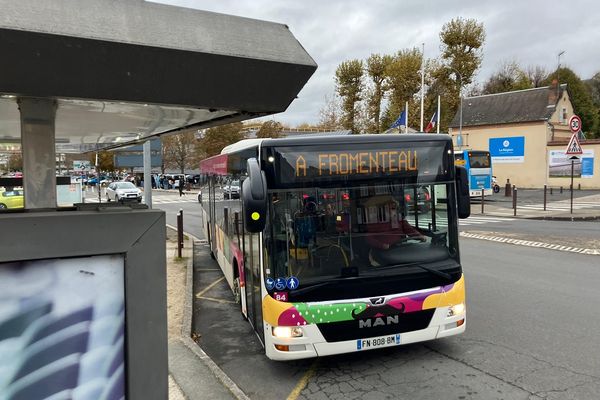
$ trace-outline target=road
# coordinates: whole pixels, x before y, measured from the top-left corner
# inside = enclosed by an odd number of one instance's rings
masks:
[[[195,299],[194,331],[200,335],[199,343],[220,367],[253,399],[364,399],[594,399],[600,392],[600,341],[596,338],[600,328],[597,307],[600,302],[600,257],[463,238],[460,244],[467,285],[468,330],[462,336],[383,350],[285,363],[266,360],[259,341],[242,318],[226,284],[221,280],[200,298]],[[488,220],[461,224],[461,231],[490,231],[508,234],[531,234],[543,240],[574,240],[585,235],[598,236],[600,222],[537,221],[516,219]],[[183,208],[186,231],[200,236],[199,205],[194,200],[180,200],[172,193],[156,193],[154,207],[166,210],[168,223],[174,224],[176,212]],[[196,255],[196,294],[220,279],[222,273],[201,246]]]

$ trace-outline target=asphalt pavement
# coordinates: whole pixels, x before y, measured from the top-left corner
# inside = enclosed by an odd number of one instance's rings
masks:
[[[600,299],[597,289],[600,282],[596,256],[572,253],[565,249],[535,248],[464,238],[461,242],[461,250],[467,280],[468,318],[467,332],[462,336],[379,351],[284,363],[271,361],[266,358],[260,342],[240,313],[216,263],[210,258],[202,238],[195,241],[190,271],[194,275],[188,284],[188,300],[196,304],[187,308],[189,329],[175,345],[170,344],[170,371],[179,389],[187,399],[255,398],[260,399],[343,399],[362,398],[383,399],[402,398],[425,399],[449,398],[468,399],[593,399],[600,391],[600,348],[594,335],[600,328],[592,308]],[[565,191],[547,202],[547,211],[543,211],[543,191],[520,191],[516,218],[512,214],[512,198],[502,198],[498,195],[485,201],[483,215],[478,200],[472,202],[472,217],[460,226],[463,233],[488,231],[501,237],[532,237],[544,240],[571,238],[580,242],[582,236],[598,237],[600,222],[587,222],[600,217],[600,192],[574,191],[575,216],[570,214],[570,194]],[[154,198],[155,208],[166,209],[168,224],[178,208],[186,209],[186,226],[199,237],[198,206],[196,201],[167,192],[157,192]],[[557,221],[535,221],[542,218]]]

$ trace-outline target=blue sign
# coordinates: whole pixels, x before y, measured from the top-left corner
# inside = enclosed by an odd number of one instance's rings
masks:
[[[279,291],[284,290],[286,287],[286,279],[281,277],[280,277],[276,279],[275,284],[275,289]]]
[[[299,280],[296,277],[292,276],[288,278],[286,282],[286,285],[289,290],[293,290],[298,288],[299,284]]]
[[[524,163],[525,143],[525,137],[521,136],[517,137],[489,138],[489,148],[490,154],[493,163]]]
[[[265,282],[267,290],[270,291],[275,287],[275,281],[274,279],[269,277],[270,278],[267,278]]]
[[[585,153],[583,159],[582,157],[581,166],[581,176],[584,177],[593,177],[594,163],[594,158],[592,157],[586,157]]]

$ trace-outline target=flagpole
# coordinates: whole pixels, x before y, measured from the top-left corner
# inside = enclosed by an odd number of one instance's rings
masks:
[[[437,130],[438,135],[440,132],[440,111],[441,113],[440,106],[440,95],[438,95],[437,100],[437,117],[436,115],[437,121],[436,120]]]
[[[407,100],[405,106],[406,112],[405,129],[405,133],[408,133],[409,110],[408,106],[409,104]]]
[[[421,95],[420,104],[421,108],[420,121],[420,132],[423,132],[424,114],[424,43],[422,43],[422,55],[421,76]]]

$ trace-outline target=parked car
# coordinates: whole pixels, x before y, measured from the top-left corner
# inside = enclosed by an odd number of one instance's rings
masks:
[[[122,202],[129,201],[134,201],[141,202],[142,198],[142,193],[140,189],[136,187],[133,183],[129,182],[122,181],[120,182],[114,182],[109,185],[106,191],[106,198],[107,202],[113,201],[118,201]]]
[[[0,191],[0,209],[16,209],[24,207],[24,202],[23,191],[19,189],[15,190],[11,190],[5,191]]]
[[[238,180],[233,180],[228,183],[228,184],[224,186],[223,190],[224,198],[227,199],[231,199],[240,198],[240,181]]]

